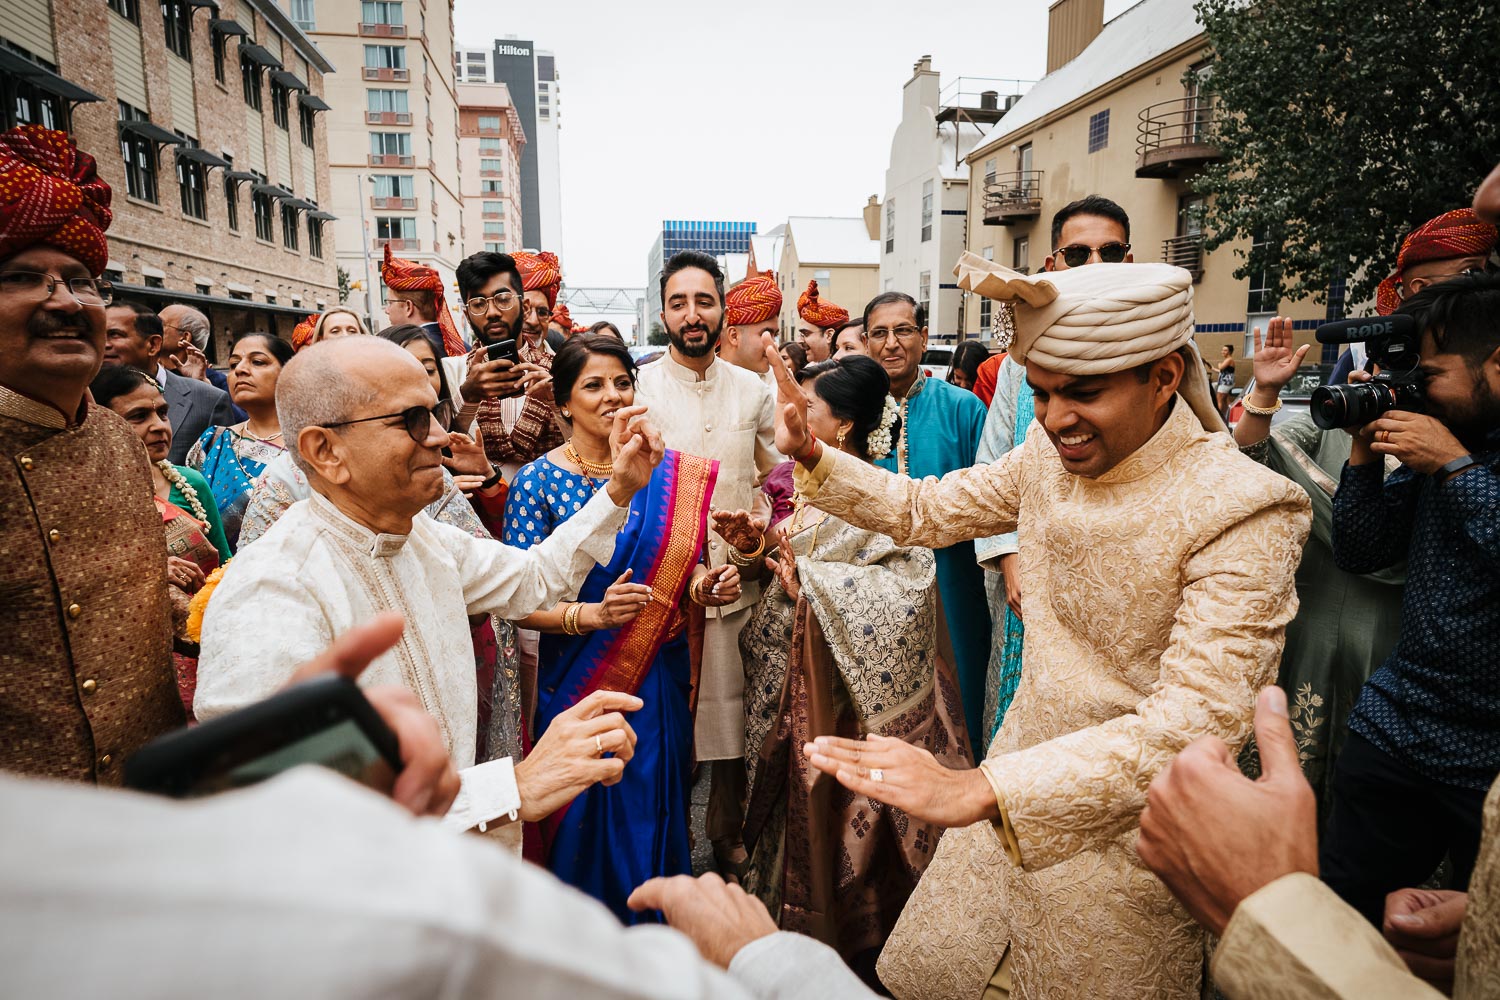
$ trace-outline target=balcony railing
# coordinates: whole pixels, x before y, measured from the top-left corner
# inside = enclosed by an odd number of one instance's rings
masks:
[[[1037,218],[1040,214],[1042,198],[1041,189],[1044,171],[1033,170],[996,174],[993,179],[986,179],[983,206],[983,222],[987,225],[1010,225],[1016,222]]]
[[[364,80],[382,82],[408,82],[410,78],[410,72],[408,68],[382,67],[376,67],[364,66],[362,70]]]
[[[501,220],[504,218],[504,214],[500,212],[482,212],[482,220]]]
[[[362,22],[359,27],[359,35],[369,37],[403,38],[407,36],[407,27],[403,24],[394,24]]]
[[[473,133],[483,137],[503,137],[502,129],[498,127],[490,128],[479,125]]]
[[[392,238],[383,238],[377,237],[374,241],[374,249],[378,251],[389,245],[393,251],[401,250],[410,251],[420,251],[420,241],[416,239]]]
[[[366,124],[408,126],[412,125],[412,114],[408,112],[384,111],[367,111],[365,115]]]
[[[480,178],[499,178],[503,177],[503,170],[489,170],[481,169],[480,174]]]
[[[414,163],[414,156],[397,154],[373,154],[368,155],[368,165],[373,166],[412,167]]]
[[[417,206],[415,197],[386,196],[388,197],[371,196],[371,207],[375,209],[415,210]]]
[[[1162,240],[1161,262],[1186,269],[1191,273],[1194,282],[1199,281],[1204,274],[1203,259],[1203,238],[1201,234],[1190,234]]]
[[[1190,171],[1219,158],[1221,154],[1213,139],[1215,129],[1222,117],[1218,102],[1211,97],[1195,96],[1160,102],[1147,107],[1139,113],[1136,176],[1142,178],[1176,179]]]

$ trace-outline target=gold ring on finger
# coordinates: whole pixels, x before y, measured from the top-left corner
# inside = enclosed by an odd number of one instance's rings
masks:
[[[595,738],[596,747],[599,755],[601,756],[605,752],[602,743],[601,737],[596,734],[594,738]]]

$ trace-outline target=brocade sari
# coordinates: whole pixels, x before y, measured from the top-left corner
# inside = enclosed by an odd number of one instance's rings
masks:
[[[286,450],[280,446],[243,435],[228,427],[210,427],[198,440],[187,455],[187,465],[200,471],[211,488],[221,516],[231,550],[237,550],[242,521],[256,480],[268,464]]]

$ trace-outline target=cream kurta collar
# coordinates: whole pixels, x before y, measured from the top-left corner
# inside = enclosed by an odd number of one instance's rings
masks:
[[[1188,403],[1174,396],[1171,412],[1163,426],[1143,445],[1123,461],[1093,481],[1102,484],[1116,484],[1136,481],[1154,473],[1186,446],[1205,433]]]
[[[717,356],[700,377],[698,372],[679,363],[673,357],[670,350],[662,356],[659,363],[663,365],[666,372],[679,381],[690,383],[710,382],[717,380],[719,367],[724,363]]]
[[[404,547],[409,535],[376,533],[354,521],[337,508],[335,504],[314,489],[308,500],[312,514],[325,526],[373,558],[388,558],[397,554]]]

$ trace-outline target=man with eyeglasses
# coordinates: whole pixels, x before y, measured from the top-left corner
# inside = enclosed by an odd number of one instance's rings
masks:
[[[95,162],[64,133],[28,126],[0,134],[0,486],[0,631],[0,769],[66,780],[120,784],[125,758],[141,745],[185,722],[173,670],[166,550],[144,453],[128,425],[109,408],[93,405],[85,390],[103,362],[109,285],[99,280],[109,257],[104,232],[110,222],[110,188],[97,176]]]
[[[596,562],[609,562],[632,495],[647,481],[664,450],[640,407],[623,410],[615,422],[613,478],[582,510],[540,545],[521,551],[421,515],[443,489],[442,450],[450,435],[433,415],[440,403],[423,368],[406,350],[378,337],[349,337],[313,344],[287,364],[277,384],[277,411],[292,457],[306,476],[312,495],[294,504],[229,566],[205,611],[194,712],[203,721],[262,699],[283,686],[294,668],[346,630],[386,610],[400,611],[407,623],[401,642],[362,674],[361,682],[408,687],[436,719],[455,767],[475,764],[478,696],[467,616],[480,613],[518,620],[575,592]],[[639,700],[617,694],[597,700],[578,722],[588,730],[570,743],[587,751],[583,766],[597,769],[609,752],[628,760],[634,737],[620,712],[639,708]],[[568,802],[566,767],[519,775],[520,819],[536,821]],[[590,780],[610,779],[607,767]]]
[[[986,410],[975,394],[926,375],[920,366],[929,336],[915,299],[902,292],[890,291],[876,296],[866,307],[862,316],[870,356],[882,365],[890,379],[890,391],[900,410],[901,430],[893,454],[876,462],[880,467],[916,479],[938,477],[974,464]],[[991,626],[982,573],[976,562],[972,540],[936,550],[939,605],[946,627],[939,630],[939,653],[956,667],[971,746],[977,754],[982,744],[981,719],[991,636]]]

